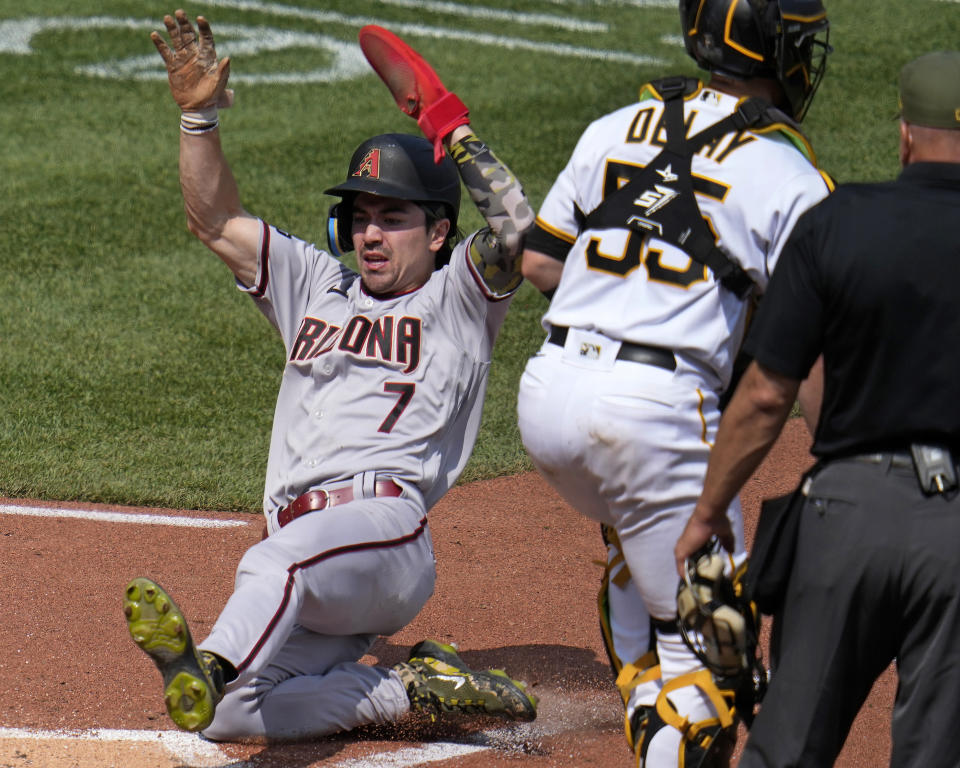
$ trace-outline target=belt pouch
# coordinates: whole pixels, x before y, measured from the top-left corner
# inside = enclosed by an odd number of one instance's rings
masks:
[[[808,480],[815,472],[815,466],[803,476],[799,485],[792,493],[763,501],[744,577],[745,588],[761,613],[773,616],[783,603],[793,564],[796,549],[801,513],[806,497],[804,491]]]

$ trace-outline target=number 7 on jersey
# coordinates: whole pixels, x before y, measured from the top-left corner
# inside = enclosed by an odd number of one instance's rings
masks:
[[[415,392],[415,384],[411,383],[391,382],[384,383],[384,392],[399,394],[399,396],[393,408],[378,428],[378,432],[387,433],[391,432],[397,421],[407,407]]]

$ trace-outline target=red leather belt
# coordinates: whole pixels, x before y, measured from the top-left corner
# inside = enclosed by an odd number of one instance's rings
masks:
[[[355,500],[352,485],[341,488],[328,490],[323,488],[310,491],[299,496],[289,505],[277,512],[277,520],[280,527],[284,527],[293,520],[307,513],[333,506],[346,503]],[[374,492],[375,496],[380,497],[386,496],[395,497],[400,496],[404,490],[392,480],[379,480],[375,482]]]

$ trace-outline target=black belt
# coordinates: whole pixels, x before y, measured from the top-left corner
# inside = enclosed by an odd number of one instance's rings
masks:
[[[616,357],[617,360],[636,362],[656,366],[671,371],[675,371],[677,366],[676,359],[672,351],[664,348],[623,341]],[[552,326],[549,337],[548,342],[563,347],[565,344],[569,329],[561,326]]]
[[[922,491],[925,495],[940,494],[955,492],[958,486],[957,478],[960,474],[960,462],[957,458],[957,452],[944,446],[915,444],[911,446],[911,451],[901,451],[860,454],[850,457],[853,460],[885,467],[904,469],[913,469]]]
[[[914,469],[914,464],[913,459],[910,453],[905,451],[899,451],[895,452],[878,452],[874,453],[858,454],[847,457],[855,461],[872,464],[887,464],[892,467],[899,468],[907,468]]]

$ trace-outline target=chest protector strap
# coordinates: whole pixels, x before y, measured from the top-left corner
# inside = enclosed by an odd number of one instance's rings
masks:
[[[698,87],[698,80],[684,77],[672,77],[650,83],[663,98],[667,145],[648,165],[635,171],[628,182],[604,199],[600,205],[582,219],[579,230],[625,228],[646,235],[653,235],[682,250],[695,261],[708,267],[720,283],[740,298],[746,298],[754,284],[743,268],[717,247],[715,239],[700,211],[694,191],[691,170],[692,156],[708,144],[732,132],[739,132],[751,126],[774,122],[768,114],[771,105],[761,99],[751,98],[741,103],[736,112],[687,139],[684,121],[683,97]]]

